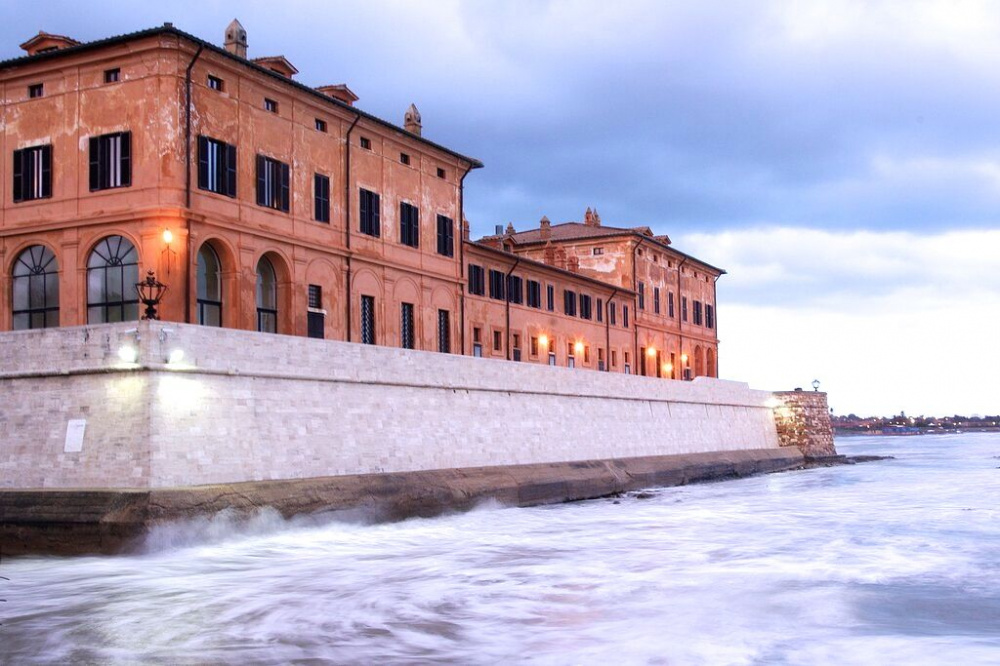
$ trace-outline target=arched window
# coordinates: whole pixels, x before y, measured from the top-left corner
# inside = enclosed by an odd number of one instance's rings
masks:
[[[278,305],[277,282],[275,271],[271,262],[267,257],[261,257],[257,265],[256,274],[257,278],[256,289],[257,321],[258,331],[273,333],[277,332]]]
[[[704,368],[704,354],[702,346],[696,346],[695,351],[695,376],[699,377],[705,375]]]
[[[12,273],[13,283],[13,329],[18,330],[57,327],[59,323],[59,300],[58,263],[55,256],[46,246],[35,245],[29,247],[20,254],[14,264]]]
[[[711,377],[718,377],[717,372],[715,358],[715,353],[712,348],[708,348],[706,354],[707,359],[706,366],[706,374]]]
[[[220,327],[222,323],[222,300],[221,263],[216,252],[209,244],[204,243],[198,253],[197,274],[197,324]]]
[[[87,287],[88,323],[107,323],[139,319],[139,303],[135,285],[138,281],[138,254],[131,242],[119,235],[113,235],[100,240],[91,253],[88,262]]]

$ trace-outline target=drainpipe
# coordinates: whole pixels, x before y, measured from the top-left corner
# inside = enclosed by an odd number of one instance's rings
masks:
[[[506,334],[506,338],[505,347],[507,360],[511,360],[510,337],[510,277],[520,262],[521,257],[518,256],[514,264],[505,277],[505,288]]]
[[[678,264],[677,275],[677,313],[679,344],[679,354],[683,357],[683,314],[681,288],[681,281],[682,269],[684,265],[688,260],[687,256]],[[681,367],[681,380],[685,379],[686,371],[686,367]]]
[[[636,254],[638,249],[646,238],[640,235],[639,242],[633,247],[632,254],[632,287],[635,293],[633,317],[634,327],[634,350],[635,368],[636,374],[642,375],[638,366],[640,361],[639,356],[638,333],[638,318],[639,314],[638,299],[637,269],[636,262]],[[644,357],[640,362],[645,363]]]
[[[473,167],[470,165],[461,176],[459,186],[459,216],[458,225],[459,237],[458,242],[459,248],[460,312],[460,335],[461,353],[464,357],[466,353],[465,310],[465,302],[466,290],[460,281],[465,277],[466,269],[464,263],[465,222],[464,209],[464,181],[466,177],[471,171]]]
[[[616,287],[606,303],[604,316],[606,331],[606,346],[605,371],[610,373],[610,313],[612,301],[620,290]]]
[[[185,205],[189,212],[191,208],[191,164],[192,158],[191,137],[192,93],[192,71],[193,67],[203,51],[204,45],[199,45],[196,52],[186,68],[185,77],[185,150],[186,160]],[[191,236],[191,217],[189,213],[186,217],[187,243],[187,257],[185,275],[185,289],[184,322],[190,324],[191,316],[190,308],[191,262],[193,247]]]
[[[361,118],[360,114],[355,117],[346,134],[345,165],[345,241],[347,253],[346,258],[345,300],[346,318],[346,341],[350,343],[352,339],[351,276],[352,272],[351,261],[351,208],[350,204],[351,190],[350,168],[351,164],[351,144],[350,140],[351,134]]]
[[[716,378],[720,377],[719,371],[718,326],[717,290],[717,283],[721,275],[716,275],[713,281],[713,301],[714,315],[713,322],[716,342],[715,357],[715,362]]]

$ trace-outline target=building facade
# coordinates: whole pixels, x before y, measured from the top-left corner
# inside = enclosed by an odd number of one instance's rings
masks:
[[[604,228],[593,213],[582,223],[542,226],[470,242],[463,212],[464,179],[482,163],[423,138],[420,114],[412,104],[398,127],[355,108],[357,96],[344,84],[310,88],[295,81],[296,69],[283,55],[248,59],[246,31],[234,20],[220,48],[169,25],[86,44],[43,32],[21,45],[27,55],[0,63],[0,267],[0,331],[138,320],[141,308],[134,285],[150,270],[168,287],[158,309],[163,320],[665,377],[717,376],[714,281],[723,272],[681,253],[647,230]]]

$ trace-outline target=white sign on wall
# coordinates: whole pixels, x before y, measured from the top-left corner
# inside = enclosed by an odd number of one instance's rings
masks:
[[[86,419],[72,419],[68,421],[64,448],[64,452],[69,453],[76,453],[82,451],[83,442],[86,423]]]

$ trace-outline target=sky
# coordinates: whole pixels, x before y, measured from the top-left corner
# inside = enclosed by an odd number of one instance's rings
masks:
[[[250,57],[284,54],[301,72],[295,79],[310,86],[345,82],[360,98],[358,107],[399,125],[411,101],[421,111],[424,137],[486,163],[466,179],[466,211],[475,238],[511,221],[518,230],[533,227],[544,214],[555,223],[581,220],[586,207],[597,208],[606,226],[648,226],[671,237],[674,247],[728,270],[717,286],[721,376],[764,389],[806,388],[817,378],[838,415],[1000,414],[995,384],[1000,378],[1000,38],[1000,3],[951,1],[779,2],[727,0],[431,1],[333,1],[23,2],[0,0],[0,59],[19,56],[18,45],[41,29],[87,41],[173,22],[180,29],[221,45],[224,28],[235,17],[247,28]]]

